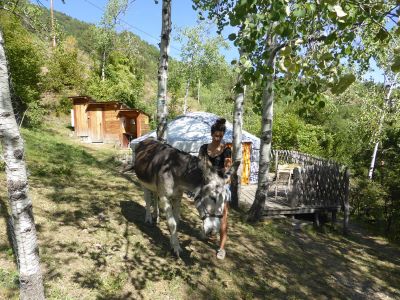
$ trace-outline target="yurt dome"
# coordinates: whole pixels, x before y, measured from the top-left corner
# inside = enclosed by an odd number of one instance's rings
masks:
[[[168,122],[167,135],[167,143],[180,150],[184,151],[193,155],[197,155],[199,150],[202,145],[211,142],[211,127],[215,122],[220,117],[214,114],[205,112],[192,112],[178,117]],[[259,138],[243,130],[242,135],[242,144],[249,145],[250,149],[249,161],[250,173],[249,183],[256,183],[258,174],[258,163],[260,144]],[[223,142],[227,144],[231,144],[233,139],[233,125],[227,121],[226,126],[227,130],[224,136]],[[156,138],[156,132],[152,131],[145,135],[131,141],[131,148],[134,149],[134,145],[150,137]]]

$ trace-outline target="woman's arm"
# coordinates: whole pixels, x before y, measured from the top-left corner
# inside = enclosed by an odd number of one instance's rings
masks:
[[[225,156],[224,163],[224,171],[227,172],[232,165],[232,153],[230,148],[226,148],[224,151],[225,153],[224,158]]]

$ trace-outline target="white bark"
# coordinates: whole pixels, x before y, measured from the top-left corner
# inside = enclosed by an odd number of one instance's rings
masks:
[[[40,267],[36,233],[32,209],[32,202],[28,194],[28,184],[24,154],[24,147],[23,140],[20,134],[18,125],[16,121],[11,102],[9,79],[2,32],[0,30],[0,139],[2,146],[4,160],[6,164],[6,171],[7,185],[15,237],[17,242],[16,248],[20,282],[20,295],[21,299],[44,299],[44,292]]]
[[[187,108],[187,100],[189,92],[190,82],[190,77],[187,81],[186,89],[184,99],[184,105],[183,114],[186,114]]]
[[[200,103],[200,90],[201,82],[199,78],[198,80],[198,84],[197,97],[198,103]]]
[[[389,90],[385,98],[384,105],[382,110],[382,114],[379,122],[379,126],[377,134],[377,137],[378,141],[376,141],[371,159],[370,168],[369,167],[368,177],[371,181],[372,179],[375,167],[375,163],[378,149],[379,145],[379,140],[383,126],[385,118],[386,113],[386,109],[390,106],[389,103],[391,100],[390,98],[393,90],[396,85],[398,74],[396,74],[393,80],[390,85]]]
[[[267,74],[265,86],[263,91],[262,100],[262,131],[260,139],[260,151],[259,162],[258,185],[255,199],[250,209],[248,219],[250,221],[256,221],[261,218],[267,197],[267,193],[269,185],[268,176],[271,154],[273,112],[273,107],[274,93],[273,89],[274,81],[274,74]],[[269,68],[274,69],[274,64],[276,52],[272,52],[271,56],[267,64]]]
[[[168,67],[169,48],[171,27],[171,0],[163,0],[162,5],[162,29],[161,33],[160,56],[160,60],[158,74],[158,89],[157,112],[157,119],[158,123],[157,130],[157,139],[162,141],[166,141],[167,121],[168,110],[167,103],[167,89]]]
[[[106,51],[104,48],[102,58],[101,78],[101,80],[104,81],[105,79],[105,72],[106,56]]]
[[[234,171],[232,177],[232,202],[232,207],[237,208],[240,202],[242,169],[243,169],[242,163],[242,137],[243,115],[243,108],[245,93],[245,86],[242,84],[240,76],[238,82],[242,91],[236,94],[235,101],[234,113],[233,124],[233,146],[232,161],[240,164],[236,166],[234,163]]]

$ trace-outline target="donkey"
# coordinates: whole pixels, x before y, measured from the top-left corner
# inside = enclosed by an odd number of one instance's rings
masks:
[[[223,176],[208,163],[196,157],[172,147],[170,145],[161,143],[153,139],[146,139],[138,144],[135,148],[134,170],[144,190],[144,196],[146,203],[146,211],[145,222],[151,223],[158,220],[158,200],[154,198],[153,216],[151,212],[152,202],[152,192],[158,196],[161,207],[165,213],[171,236],[170,239],[171,248],[178,257],[182,250],[179,244],[177,232],[177,226],[180,219],[180,209],[181,199],[184,191],[192,191],[195,195],[195,204],[202,222],[202,235],[205,236],[212,232],[218,232],[225,202],[228,198],[228,192],[225,187],[226,179],[231,173],[232,168]]]

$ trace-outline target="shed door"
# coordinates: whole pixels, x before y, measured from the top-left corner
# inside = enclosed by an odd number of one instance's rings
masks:
[[[102,121],[102,108],[95,108],[95,110],[91,111],[90,118],[90,128],[91,138],[92,142],[103,142],[103,138]]]
[[[75,110],[74,116],[75,134],[78,136],[88,136],[88,124],[86,111],[86,105],[79,104],[75,104],[77,105],[74,105],[74,112]]]

